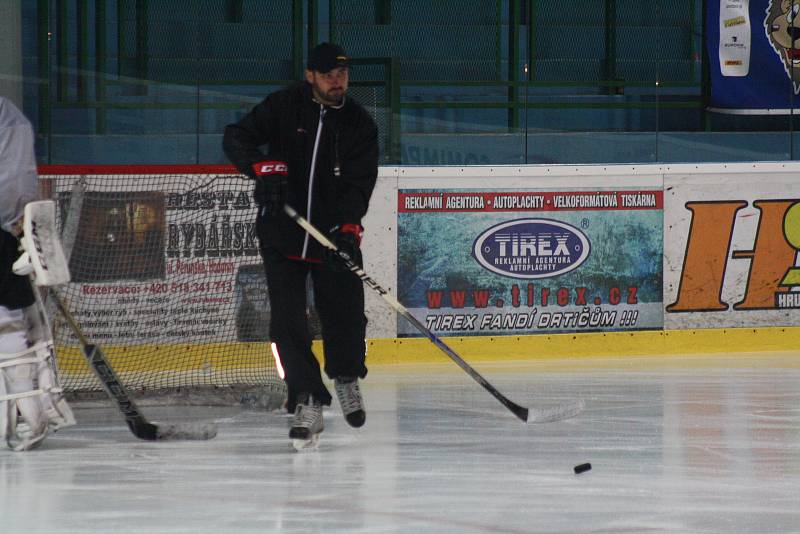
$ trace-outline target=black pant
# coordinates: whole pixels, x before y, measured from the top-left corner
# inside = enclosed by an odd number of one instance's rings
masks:
[[[12,265],[20,256],[18,239],[0,228],[0,305],[9,309],[19,309],[29,306],[35,302],[34,294],[27,276],[20,276],[13,274]]]
[[[366,348],[365,341],[367,319],[364,313],[364,290],[361,280],[350,271],[336,272],[324,264],[288,259],[274,249],[268,247],[261,250],[266,270],[271,313],[270,326],[270,339],[276,344],[284,370],[289,395],[288,406],[292,411],[298,394],[309,393],[323,404],[330,405],[332,398],[322,380],[319,364],[311,350],[312,340],[308,325],[306,294],[306,279],[311,274],[315,306],[321,322],[326,376],[332,379],[341,376],[364,378],[368,372],[365,363]]]

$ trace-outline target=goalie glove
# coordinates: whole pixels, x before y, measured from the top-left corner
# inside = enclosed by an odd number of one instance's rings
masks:
[[[261,208],[261,216],[276,217],[283,212],[283,207],[288,197],[288,166],[285,161],[277,160],[259,162],[252,165],[255,179],[254,199]]]
[[[360,266],[362,263],[362,258],[360,249],[360,245],[363,234],[363,227],[357,224],[343,224],[335,227],[329,232],[331,241],[334,243],[339,251],[345,254],[355,263]],[[348,270],[347,266],[337,252],[327,248],[326,247],[324,259],[330,268],[337,272],[342,272]]]

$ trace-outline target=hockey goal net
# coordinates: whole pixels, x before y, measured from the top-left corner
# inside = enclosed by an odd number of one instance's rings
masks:
[[[48,195],[56,201],[62,238],[73,281],[60,291],[88,338],[103,347],[125,386],[138,393],[214,394],[253,395],[256,390],[271,392],[276,399],[284,392],[270,348],[268,330],[270,310],[254,226],[256,208],[250,194],[251,184],[231,167],[119,166],[48,166],[40,168],[40,178]],[[53,323],[63,386],[73,394],[102,390],[86,364],[77,341],[63,320],[55,313]]]

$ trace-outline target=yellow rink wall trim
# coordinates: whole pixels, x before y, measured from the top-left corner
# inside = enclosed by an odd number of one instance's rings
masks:
[[[468,361],[517,361],[568,358],[609,358],[620,357],[753,352],[800,351],[800,327],[767,327],[763,328],[740,328],[568,334],[547,334],[516,336],[490,336],[442,337],[444,342]],[[213,344],[147,345],[127,347],[104,347],[104,351],[117,372],[187,371],[206,368],[221,370],[270,367],[274,366],[268,343],[218,343]],[[448,357],[426,338],[368,339],[368,364],[439,363]],[[84,357],[76,347],[60,347],[58,351],[59,366],[63,372],[81,373],[88,372]],[[322,355],[321,341],[314,342],[314,353]]]
[[[653,356],[724,353],[786,351],[800,351],[800,327],[768,327],[764,328],[744,328],[590,333],[508,336],[442,337],[443,341],[461,356],[470,361],[510,361],[541,360],[565,358],[607,358],[638,356]],[[427,338],[369,339],[368,350],[368,363],[424,363],[439,362],[448,357]]]
[[[123,347],[102,345],[104,354],[118,373],[135,372],[186,371],[208,368],[218,370],[261,368],[274,366],[273,360],[268,343],[240,343],[188,344],[153,345],[138,345]],[[78,347],[57,347],[57,356],[61,372],[82,373],[89,372],[85,358]]]

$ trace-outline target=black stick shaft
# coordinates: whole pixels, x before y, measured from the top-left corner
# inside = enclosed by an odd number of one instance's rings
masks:
[[[148,422],[141,413],[126,389],[122,384],[113,368],[108,361],[101,348],[88,340],[72,314],[62,300],[55,288],[50,288],[50,293],[62,315],[66,320],[77,337],[82,347],[82,351],[90,367],[97,377],[108,395],[115,401],[127,424],[134,435],[140,439],[151,440],[157,439],[157,426]]]
[[[527,423],[529,410],[513,402],[502,394],[479,373],[429,329],[412,315],[400,302],[374,280],[344,252],[340,251],[332,241],[293,209],[290,205],[284,205],[284,211],[316,240],[321,244],[335,252],[342,260],[350,271],[360,278],[364,284],[372,289],[382,296],[387,303],[456,363],[463,370],[521,420]]]

